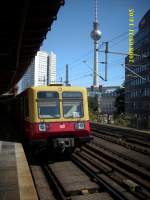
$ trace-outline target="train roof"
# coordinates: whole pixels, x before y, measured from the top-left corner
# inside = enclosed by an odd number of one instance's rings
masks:
[[[43,86],[33,86],[29,88],[28,88],[21,93],[22,95],[22,93],[26,93],[26,92],[31,90],[34,91],[46,91],[51,90],[49,91],[55,90],[62,91],[60,90],[67,91],[86,91],[88,90],[84,87],[78,86],[66,86],[58,84],[58,85]]]

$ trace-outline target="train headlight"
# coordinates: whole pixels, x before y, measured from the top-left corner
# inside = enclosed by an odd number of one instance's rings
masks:
[[[39,126],[39,131],[43,132],[46,131],[46,124],[44,123],[40,123]]]
[[[78,129],[84,129],[85,127],[85,123],[83,122],[78,122],[75,124],[75,128]]]

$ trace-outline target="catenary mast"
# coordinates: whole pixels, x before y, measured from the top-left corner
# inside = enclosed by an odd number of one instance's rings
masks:
[[[99,63],[98,59],[98,55],[99,41],[101,37],[101,31],[99,29],[98,16],[97,1],[98,0],[95,0],[95,15],[93,25],[93,29],[91,33],[91,37],[94,41],[94,62],[93,77],[93,87],[98,87],[98,63]]]

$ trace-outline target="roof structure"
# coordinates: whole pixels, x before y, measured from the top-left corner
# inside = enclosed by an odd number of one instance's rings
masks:
[[[51,29],[51,26],[54,20],[56,20],[58,11],[61,5],[64,5],[64,0],[15,0],[11,1],[3,1],[0,7],[0,94],[8,91],[15,86],[15,85],[20,79],[27,69],[28,66],[39,49],[43,41],[46,37],[47,32]]]

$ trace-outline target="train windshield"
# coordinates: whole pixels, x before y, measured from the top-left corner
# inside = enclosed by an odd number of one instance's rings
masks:
[[[83,117],[83,98],[82,93],[78,92],[63,92],[62,96],[63,98],[63,113],[65,118],[79,118]]]
[[[39,118],[59,118],[60,116],[60,111],[59,98],[59,94],[56,92],[49,92],[41,91],[43,92],[38,92],[37,96],[38,98],[38,110]]]

